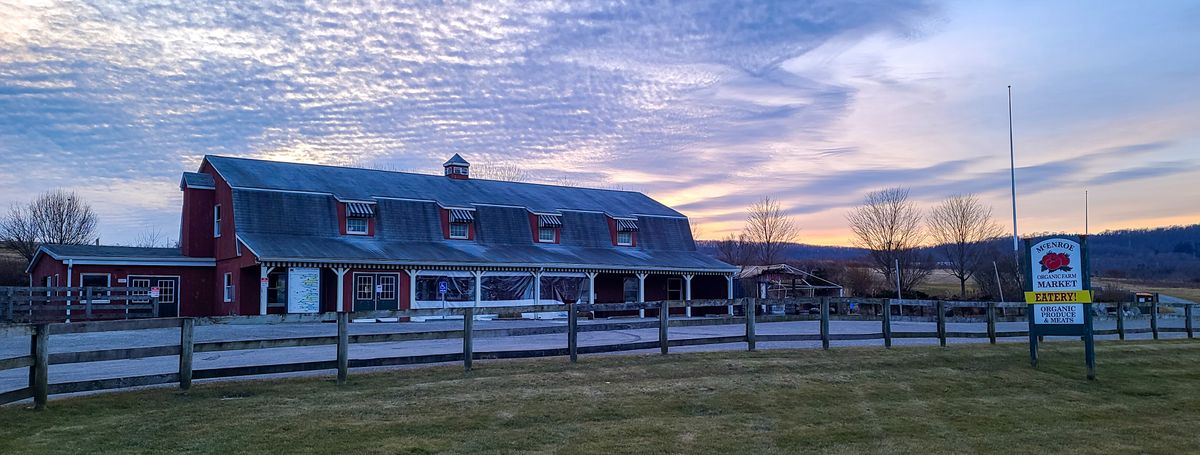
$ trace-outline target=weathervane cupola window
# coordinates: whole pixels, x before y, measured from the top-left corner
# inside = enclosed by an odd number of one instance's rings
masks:
[[[453,179],[469,179],[469,170],[470,164],[458,154],[456,153],[447,161],[443,164],[444,170],[444,175]]]

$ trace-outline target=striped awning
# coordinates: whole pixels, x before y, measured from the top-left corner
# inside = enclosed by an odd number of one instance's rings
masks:
[[[458,209],[450,209],[449,214],[450,222],[455,223],[469,223],[473,222],[473,216],[472,211],[468,210]]]
[[[375,204],[352,202],[345,202],[347,217],[364,217],[368,218],[375,216]]]
[[[538,224],[540,228],[558,228],[562,227],[561,219],[559,215],[537,215],[538,219]]]
[[[617,227],[617,232],[637,232],[638,230],[637,221],[629,219],[615,219]]]

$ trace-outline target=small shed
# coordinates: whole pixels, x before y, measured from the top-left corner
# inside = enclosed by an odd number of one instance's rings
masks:
[[[842,297],[844,290],[842,286],[808,272],[787,264],[743,266],[736,276],[741,284],[742,296],[774,299],[804,297]]]

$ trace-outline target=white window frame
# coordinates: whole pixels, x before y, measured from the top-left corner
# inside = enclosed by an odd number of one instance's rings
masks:
[[[618,231],[616,237],[616,242],[618,246],[633,246],[633,233],[628,231]],[[627,240],[622,242],[622,235],[627,236]]]
[[[214,213],[213,236],[215,238],[221,238],[221,204],[214,205]]]
[[[538,230],[538,241],[541,243],[555,243],[557,236],[557,228],[549,227],[539,227]],[[548,238],[544,235],[548,233],[549,234]]]
[[[449,228],[449,235],[450,239],[470,239],[470,228],[469,223],[457,223],[451,222]],[[455,230],[455,226],[461,226],[463,229],[463,233],[460,235],[456,235]]]
[[[227,303],[233,301],[234,291],[234,285],[232,276],[232,272],[226,272],[223,276],[223,301]]]
[[[111,274],[107,273],[80,273],[80,287],[87,288],[84,284],[84,278],[91,276],[104,276],[106,284],[101,287],[111,287]],[[110,300],[106,298],[101,299],[95,298],[98,296],[108,297],[110,295],[110,291],[93,292],[93,298],[92,303],[105,304],[110,302]]]
[[[369,219],[364,217],[346,217],[346,233],[350,235],[369,235]],[[353,220],[362,221],[362,230],[357,230],[351,229],[351,221]]]

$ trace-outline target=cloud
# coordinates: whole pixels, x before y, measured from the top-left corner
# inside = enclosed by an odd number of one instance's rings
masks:
[[[253,2],[212,5],[179,0],[90,2],[59,0],[0,4],[0,197],[0,205],[58,186],[81,189],[105,215],[104,237],[119,240],[151,223],[176,231],[179,173],[194,170],[205,153],[334,164],[368,163],[396,169],[437,171],[449,154],[461,153],[477,165],[519,165],[540,181],[642,190],[718,227],[705,230],[714,237],[738,227],[744,205],[771,194],[809,223],[855,204],[866,191],[886,186],[909,185],[919,197],[933,199],[952,192],[995,192],[1007,187],[1007,160],[956,152],[973,148],[961,138],[991,127],[977,122],[979,107],[946,86],[993,73],[996,66],[968,67],[967,74],[948,74],[916,65],[930,58],[952,62],[985,60],[966,40],[957,47],[924,51],[919,47],[955,30],[956,19],[970,23],[973,11],[917,0],[885,2],[765,1],[691,1],[672,4],[584,1],[368,2],[352,4]],[[1043,191],[1053,175],[1080,182],[1141,164],[1119,162],[1122,157],[1163,162],[1190,142],[1176,131],[1142,128],[1145,133],[1043,155],[1018,170],[1022,191]],[[895,119],[921,122],[940,130],[917,135]],[[903,103],[872,104],[880,92],[905,95]],[[887,138],[849,135],[853,124]],[[932,105],[956,108],[941,116],[927,114]],[[121,192],[137,193],[134,203],[119,200]],[[1149,169],[1128,174],[1154,178]],[[1083,154],[1088,164],[1070,162]]]

